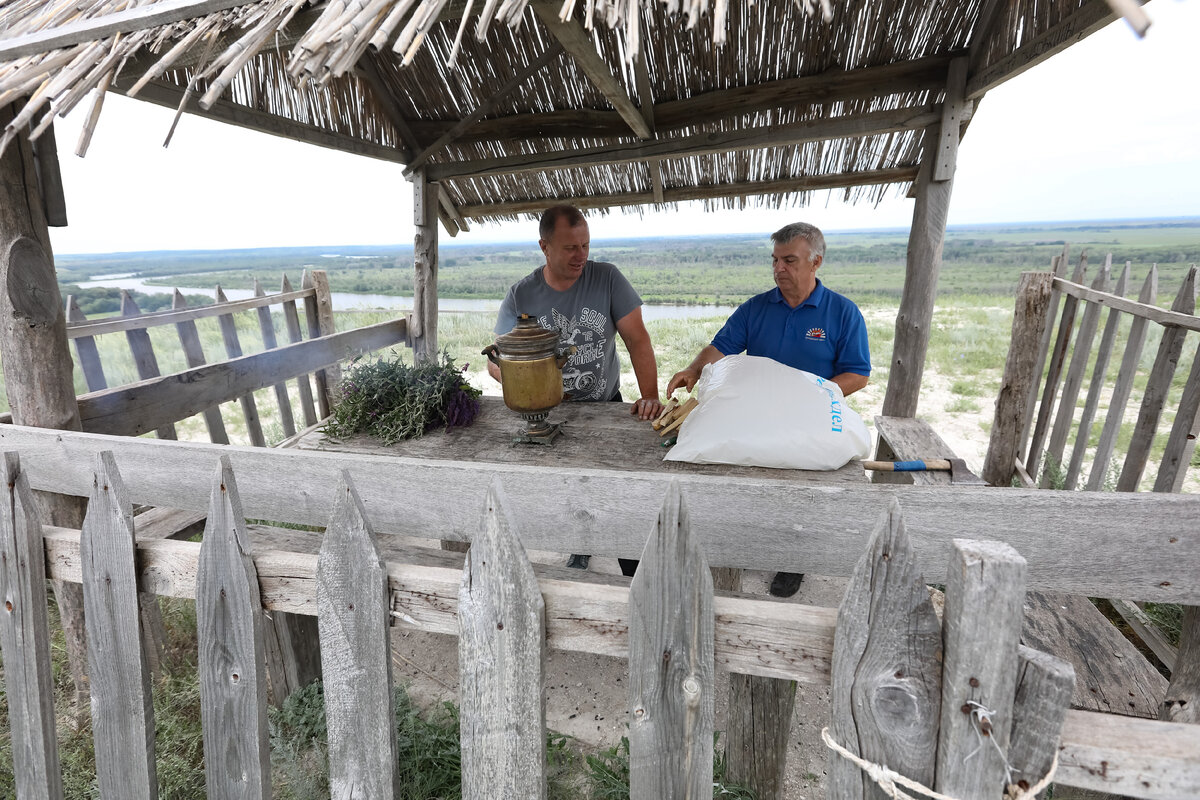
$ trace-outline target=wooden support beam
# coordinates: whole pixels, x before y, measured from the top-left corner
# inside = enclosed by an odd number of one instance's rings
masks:
[[[68,225],[65,196],[53,125],[50,125],[32,145],[44,213],[48,227],[64,227]]]
[[[431,181],[634,162],[654,158],[672,158],[771,147],[788,146],[830,139],[863,137],[923,128],[941,120],[940,107],[934,105],[849,115],[777,126],[765,129],[727,131],[718,133],[706,132],[671,140],[613,145],[553,152],[528,154],[433,165],[427,169]]]
[[[438,187],[427,182],[424,169],[419,169],[413,179],[415,240],[414,245],[414,309],[412,314],[411,339],[415,359],[418,363],[438,359],[437,336],[438,312],[437,278],[438,264],[438,239],[435,218],[438,203],[437,198]]]
[[[44,53],[85,42],[99,41],[118,33],[125,34],[204,16],[249,4],[253,0],[163,0],[161,2],[76,21],[48,29],[0,41],[0,62],[8,62],[22,57]]]
[[[411,177],[416,169],[425,163],[430,157],[455,140],[476,122],[484,117],[517,88],[524,84],[527,80],[544,69],[563,52],[561,44],[555,41],[537,58],[524,69],[514,75],[474,110],[431,144],[426,147],[410,160],[404,171],[405,177]]]
[[[842,173],[830,175],[815,175],[775,181],[766,181],[665,189],[661,199],[650,193],[632,193],[616,195],[593,195],[568,199],[579,208],[604,208],[655,203],[667,203],[750,195],[786,193],[857,186],[907,182],[916,179],[918,167],[900,167],[858,173]],[[532,198],[523,200],[475,206],[463,206],[460,210],[467,218],[484,218],[495,216],[538,212],[554,201],[554,198]]]
[[[653,90],[646,61],[646,52],[643,48],[639,52],[634,65],[634,71],[637,90],[640,103],[639,109],[646,124],[653,134],[657,135],[653,95]],[[659,205],[665,202],[662,176],[661,161],[657,159],[652,159],[644,162],[649,174],[654,202]]]
[[[965,101],[963,96],[967,74],[967,58],[962,57],[952,60],[948,70],[937,149],[937,155],[934,167],[933,178],[934,182],[943,182],[952,179],[956,166],[958,145],[960,140],[960,127],[966,110],[970,105],[970,101]]]
[[[652,139],[653,134],[626,89],[597,50],[590,34],[577,19],[573,18],[563,22],[559,17],[560,4],[543,0],[535,0],[529,5],[548,31],[572,57],[578,67],[605,97],[640,139]]]
[[[966,87],[967,99],[977,99],[996,86],[1026,71],[1104,27],[1117,18],[1107,0],[1091,0],[1074,13],[1024,42],[1007,56],[998,59],[970,77]]]

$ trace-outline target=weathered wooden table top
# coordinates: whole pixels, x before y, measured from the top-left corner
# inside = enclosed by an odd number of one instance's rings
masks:
[[[562,433],[551,446],[512,443],[513,436],[524,425],[520,416],[506,408],[501,397],[481,396],[481,413],[470,427],[450,430],[434,429],[421,438],[384,446],[373,436],[359,435],[333,441],[318,430],[301,436],[295,446],[301,449],[429,459],[532,465],[772,478],[822,485],[862,484],[867,481],[860,463],[854,461],[835,471],[790,470],[726,465],[704,465],[662,461],[667,449],[661,446],[662,439],[649,423],[631,416],[629,403],[564,403],[550,413],[550,422],[563,423]]]

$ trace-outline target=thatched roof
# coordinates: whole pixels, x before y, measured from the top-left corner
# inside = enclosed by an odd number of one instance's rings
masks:
[[[255,129],[421,168],[439,183],[443,220],[453,230],[469,218],[514,216],[562,199],[598,207],[703,199],[717,207],[806,202],[811,191],[839,187],[849,199],[879,200],[894,185],[907,186],[941,130],[965,130],[974,101],[993,86],[1106,24],[1114,16],[1105,0],[689,0],[457,0],[263,0],[247,3],[230,0],[6,0],[0,8],[0,103],[32,95],[2,141],[27,124],[35,135],[100,87]],[[93,117],[98,116],[103,93],[95,93]],[[959,115],[943,124],[943,110]]]

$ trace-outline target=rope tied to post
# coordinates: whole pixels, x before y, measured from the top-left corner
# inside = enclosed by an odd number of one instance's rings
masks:
[[[918,800],[903,789],[919,793],[934,800],[957,800],[957,798],[942,794],[883,765],[863,759],[836,742],[829,733],[829,729],[825,726],[820,733],[825,744],[837,754],[858,766],[886,793],[895,800]],[[1026,789],[1022,789],[1014,784],[1009,784],[1004,792],[1006,800],[1031,800],[1050,785],[1058,767],[1058,755],[1056,751],[1052,763],[1046,775],[1035,784]]]

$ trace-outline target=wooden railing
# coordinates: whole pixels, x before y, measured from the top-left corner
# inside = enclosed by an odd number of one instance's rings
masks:
[[[329,390],[338,384],[337,363],[349,357],[407,341],[407,321],[403,319],[336,334],[326,272],[305,270],[300,291],[293,290],[285,274],[280,293],[266,294],[256,280],[254,298],[229,302],[218,286],[216,304],[189,309],[178,290],[171,311],[142,314],[128,293],[122,295],[121,317],[88,321],[72,297],[67,297],[68,337],[74,342],[79,365],[85,377],[88,393],[77,398],[84,431],[133,436],[156,430],[159,438],[176,439],[175,423],[196,414],[203,414],[212,442],[230,443],[219,404],[238,399],[250,445],[267,445],[253,391],[273,387],[278,420],[285,439],[297,433],[297,415],[308,428],[330,413]],[[95,337],[123,332],[141,382],[110,388]],[[189,369],[163,376],[149,333],[150,328],[174,325]],[[196,328],[196,320],[217,318],[226,352],[209,364]],[[236,318],[254,312],[262,351],[244,356]],[[270,307],[280,307],[288,343],[280,348]],[[287,384],[294,379],[300,414],[295,413]],[[304,328],[296,301],[303,301]]]
[[[1200,795],[1200,727],[1068,710],[1070,667],[1016,647],[1024,589],[1068,584],[1075,591],[1197,603],[1199,497],[871,486],[804,490],[784,481],[591,471],[568,475],[551,468],[435,462],[166,442],[5,426],[0,432],[8,510],[0,518],[0,590],[9,604],[0,624],[19,790],[38,797],[58,797],[43,590],[46,577],[83,583],[86,605],[129,612],[88,614],[95,661],[93,692],[101,796],[154,796],[153,733],[136,609],[137,590],[196,599],[204,737],[208,788],[214,796],[268,797],[263,609],[317,617],[324,670],[332,795],[390,797],[395,765],[387,630],[392,624],[459,635],[464,798],[540,796],[544,790],[541,648],[601,653],[629,659],[631,797],[706,796],[711,792],[713,674],[716,669],[833,686],[833,740],[955,797],[999,797],[1005,761],[1030,783],[1058,762],[1054,782],[1149,799]],[[822,573],[852,577],[841,611],[736,597],[713,597],[709,566],[763,567],[820,563]],[[544,548],[643,558],[631,588],[535,578],[524,551]],[[375,536],[387,532],[473,542],[464,571],[381,562]],[[138,539],[133,503],[205,510],[209,519],[202,543]],[[251,553],[243,520],[248,517],[328,526],[317,555],[277,551]],[[91,497],[82,531],[40,526],[30,489]],[[831,763],[830,798],[861,797],[863,775],[838,755]],[[946,619],[940,631],[926,594],[925,580],[946,582]]]
[[[983,475],[992,485],[1009,486],[1015,475],[1024,485],[1097,491],[1110,482],[1110,465],[1124,457],[1113,488],[1119,491],[1137,491],[1145,472],[1188,332],[1200,330],[1200,320],[1194,316],[1196,301],[1196,267],[1191,266],[1169,311],[1155,307],[1158,279],[1156,265],[1149,268],[1136,302],[1125,297],[1132,288],[1131,265],[1127,262],[1113,287],[1110,254],[1089,287],[1085,285],[1088,263],[1082,256],[1069,281],[1066,277],[1067,254],[1055,258],[1052,273],[1023,274],[1013,325],[1013,333]],[[1195,444],[1200,408],[1200,358],[1195,358],[1164,444],[1154,484],[1155,492],[1178,492],[1182,486]],[[1162,330],[1158,349],[1140,398],[1134,398],[1134,385],[1150,325]],[[1140,404],[1132,437],[1122,453],[1117,443],[1131,398]],[[1108,406],[1095,448],[1090,445],[1101,402],[1106,399]],[[1131,319],[1122,352],[1117,354],[1119,331],[1125,318]],[[1121,356],[1117,377],[1110,381],[1108,376],[1114,355]],[[1082,408],[1078,405],[1085,379],[1088,385]],[[1108,309],[1102,333],[1099,325],[1104,308]]]

